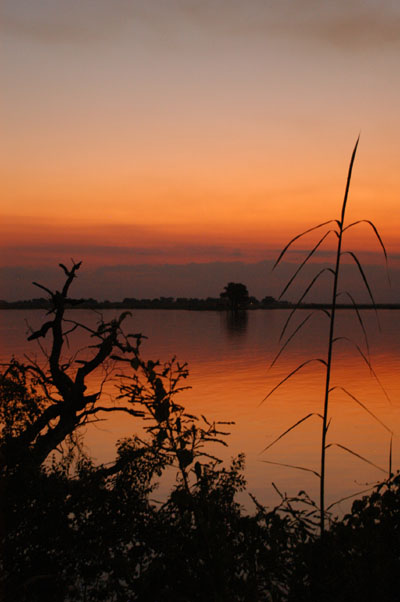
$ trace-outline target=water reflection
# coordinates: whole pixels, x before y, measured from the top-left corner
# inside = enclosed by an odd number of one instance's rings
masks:
[[[321,412],[324,387],[324,366],[317,364],[308,365],[280,388],[264,404],[259,403],[271,389],[305,359],[325,356],[327,335],[325,324],[321,319],[310,320],[300,337],[293,339],[273,369],[268,368],[279,347],[279,334],[288,315],[285,310],[249,311],[235,317],[223,312],[189,312],[174,310],[144,310],[134,312],[125,324],[127,332],[141,332],[149,337],[143,343],[144,358],[166,360],[174,355],[189,364],[191,389],[180,394],[179,400],[193,415],[205,414],[210,420],[234,420],[228,447],[212,451],[227,461],[241,451],[246,453],[246,474],[249,489],[262,502],[273,504],[278,500],[270,482],[275,482],[282,491],[295,494],[303,488],[316,500],[318,496],[318,481],[313,474],[265,464],[263,460],[300,465],[318,471],[321,427],[318,417],[308,420],[264,454],[259,453],[282,432],[308,414]],[[398,311],[380,311],[382,333],[378,330],[373,313],[366,311],[363,319],[368,333],[373,367],[391,397],[391,406],[360,355],[344,339],[336,345],[334,358],[333,385],[339,386],[332,394],[330,405],[331,425],[329,431],[330,442],[348,447],[380,466],[388,466],[389,444],[388,433],[360,406],[340,390],[341,385],[349,391],[395,432],[393,443],[393,465],[396,470],[400,465],[400,323]],[[327,468],[327,504],[363,488],[359,484],[382,478],[381,472],[340,448],[333,446],[328,449]],[[40,357],[40,350],[35,344],[26,342],[26,318],[33,328],[38,328],[45,318],[44,311],[0,311],[0,361],[8,361],[13,354],[23,360],[25,352]],[[91,454],[99,461],[108,462],[114,457],[116,440],[140,431],[140,420],[114,416],[108,421],[87,427],[86,440]],[[338,318],[338,335],[351,336],[363,347],[363,335],[353,311],[340,311]],[[95,324],[98,317],[88,310],[76,310],[72,317],[83,324]],[[68,353],[87,344],[86,338],[75,332],[70,337],[71,348]],[[104,311],[104,319],[109,320],[120,312]],[[88,385],[97,391],[98,383],[92,381]],[[106,394],[114,394],[111,382]]]
[[[240,310],[236,311],[228,311],[223,313],[224,323],[228,336],[236,339],[245,337],[248,329],[248,312],[244,310]]]

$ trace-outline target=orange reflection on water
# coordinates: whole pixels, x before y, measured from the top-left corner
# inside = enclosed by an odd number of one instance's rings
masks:
[[[268,461],[294,465],[319,471],[320,454],[321,420],[317,414],[322,413],[325,369],[320,363],[311,363],[278,388],[267,400],[263,400],[270,390],[306,359],[326,357],[327,324],[325,317],[317,315],[310,320],[310,327],[290,343],[273,368],[268,368],[279,348],[279,333],[288,314],[285,310],[249,312],[237,320],[223,313],[157,310],[137,311],[126,325],[126,331],[141,331],[150,338],[143,345],[144,357],[166,360],[173,355],[189,363],[191,389],[182,393],[178,399],[194,415],[204,414],[211,420],[236,421],[230,428],[229,446],[209,450],[226,460],[242,451],[246,454],[246,474],[249,489],[262,502],[273,504],[279,500],[270,483],[275,482],[280,490],[293,494],[304,488],[315,500],[318,494],[318,479],[313,473],[266,463]],[[393,447],[393,465],[395,469],[400,465],[400,377],[400,336],[397,311],[380,311],[382,333],[378,330],[372,312],[366,311],[364,317],[368,332],[371,362],[381,384],[376,379],[354,345],[346,341],[338,341],[335,350],[332,383],[349,391],[394,432]],[[327,453],[327,504],[352,494],[385,477],[388,468],[390,436],[384,427],[338,387],[330,396],[328,443],[339,444],[355,452],[382,469],[377,468],[337,446],[331,446]],[[87,426],[85,440],[90,451],[99,462],[112,461],[116,440],[141,431],[140,419],[131,419],[122,414],[115,414],[106,421]],[[14,353],[20,357],[30,347],[25,338],[25,317],[34,326],[41,323],[42,312],[2,311],[2,361]],[[350,337],[367,352],[361,330],[350,311],[339,311],[337,335]],[[264,453],[263,449],[287,429],[309,414],[314,414]],[[76,310],[73,316],[81,322],[94,321],[96,317],[88,311]],[[105,400],[108,404],[115,391],[112,382],[105,386]],[[96,389],[103,374],[98,373],[88,385]],[[83,345],[83,334],[71,341],[71,347]],[[106,319],[116,312],[104,312]]]

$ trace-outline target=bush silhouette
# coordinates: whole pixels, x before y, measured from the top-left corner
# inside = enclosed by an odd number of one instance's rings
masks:
[[[233,311],[237,311],[240,309],[245,309],[250,301],[249,294],[247,288],[244,284],[240,283],[229,282],[224,288],[224,290],[220,293],[220,297],[228,300],[230,309]]]

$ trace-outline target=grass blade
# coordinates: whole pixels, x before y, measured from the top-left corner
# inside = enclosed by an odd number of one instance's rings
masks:
[[[277,267],[286,252],[293,243],[300,238],[309,233],[333,222],[337,223],[339,225],[337,220],[331,220],[324,222],[305,231],[291,239],[281,252],[272,269],[273,270]]]
[[[340,227],[343,228],[343,224],[344,220],[345,212],[348,196],[350,185],[353,167],[359,141],[360,136],[358,136],[355,146],[353,150],[348,171],[348,173],[346,185],[344,198],[342,206],[341,218],[340,223]]]
[[[357,220],[357,221],[350,224],[343,229],[343,232],[357,225],[362,223],[366,223],[370,225],[374,232],[379,242],[385,257],[386,263],[388,260],[386,249],[382,239],[378,231],[378,230],[372,221],[363,219],[364,220]]]
[[[347,291],[343,291],[336,296],[338,296],[343,294],[348,296],[350,299],[356,312],[357,317],[361,327],[363,333],[366,346],[368,355],[369,358],[370,356],[370,350],[368,338],[366,329],[356,302],[352,295]]]
[[[306,471],[311,473],[315,475],[319,478],[320,478],[320,474],[317,472],[313,470],[308,468],[295,465],[288,464],[277,462],[265,460],[261,460],[261,462],[270,464],[275,465],[292,468],[294,469]]]
[[[364,404],[355,396],[350,392],[348,390],[341,386],[335,386],[329,391],[332,391],[336,389],[340,389],[341,390],[351,398],[359,405],[371,416],[386,430],[393,436],[393,431],[382,421]]]
[[[362,494],[366,493],[372,490],[375,486],[375,485],[372,486],[366,489],[362,490],[350,495],[344,497],[336,501],[329,505],[326,509],[326,511],[328,511],[334,506],[342,502],[358,496]]]
[[[303,293],[290,313],[288,319],[287,319],[281,332],[280,338],[280,342],[289,324],[291,319],[305,297],[311,289],[314,284],[323,273],[328,271],[334,274],[334,270],[331,268],[323,268],[312,280]]]
[[[284,497],[284,496],[280,491],[274,482],[272,482],[272,485],[275,490],[281,498],[283,501]]]
[[[351,251],[345,251],[341,253],[343,255],[347,254],[351,256],[355,262],[358,268],[363,280],[367,290],[370,298],[376,312],[376,305],[372,292],[365,274],[360,262],[355,254]]]
[[[347,447],[337,443],[331,443],[326,446],[326,450],[327,449],[334,446],[338,447],[349,453],[362,460],[368,464],[385,473],[386,475],[387,471],[382,468],[374,463],[363,456],[354,451]]]
[[[353,344],[364,361],[367,365],[369,369],[371,374],[374,378],[384,394],[390,405],[392,405],[392,402],[389,396],[380,380],[378,376],[373,368],[371,363],[357,343],[356,343],[351,339],[347,337],[341,336],[343,337],[338,337],[334,339],[335,342],[341,340],[345,340]]]
[[[259,406],[263,404],[277,389],[293,376],[300,370],[307,365],[313,362],[319,362],[326,366],[326,361],[320,358],[315,358],[307,360],[298,366],[283,379],[266,395],[260,403]]]
[[[317,250],[322,243],[333,230],[329,230],[329,231],[324,234],[324,235],[308,254],[307,256],[300,265],[295,272],[288,282],[279,296],[279,301],[288,289],[293,281],[294,281],[296,277],[307,262]]]
[[[302,423],[306,421],[308,419],[313,416],[317,416],[321,418],[323,417],[320,414],[316,413],[309,413],[309,414],[298,421],[296,423],[286,430],[280,435],[272,442],[268,445],[260,452],[258,453],[263,453],[269,449],[287,434]]]
[[[270,368],[272,368],[289,343],[306,323],[309,319],[315,312],[312,312],[299,324],[280,349],[278,353],[275,357],[270,366]]]
[[[382,239],[377,228],[372,221],[363,219],[365,220],[359,220],[355,222],[352,223],[345,228],[344,228],[343,232],[348,229],[352,227],[362,223],[366,223],[371,226],[382,249],[384,255],[386,267],[387,277],[390,285],[391,281],[390,280],[390,276],[388,268],[388,258],[386,249]]]
[[[270,365],[269,368],[272,368],[289,343],[295,336],[299,331],[305,324],[309,319],[311,317],[316,313],[320,311],[329,318],[330,318],[330,314],[324,309],[318,309],[309,314],[296,328],[288,338],[280,349],[279,351]]]

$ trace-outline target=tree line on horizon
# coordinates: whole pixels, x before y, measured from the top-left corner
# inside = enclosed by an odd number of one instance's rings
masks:
[[[250,295],[245,284],[229,282],[218,297],[199,298],[195,297],[180,297],[162,296],[155,298],[146,298],[140,299],[133,297],[126,297],[121,301],[99,301],[93,298],[68,299],[67,304],[69,308],[77,307],[81,309],[101,308],[152,309],[163,309],[224,310],[228,309],[235,312],[240,310],[284,306],[289,303],[282,301],[278,301],[273,297],[268,295],[260,300]],[[49,309],[50,303],[48,298],[41,297],[25,300],[9,302],[4,300],[0,300],[0,309],[22,309],[26,308],[41,309]]]

